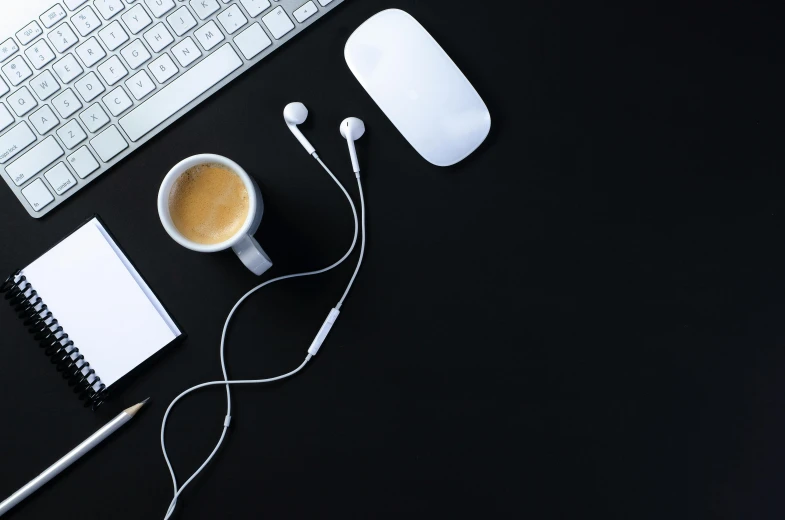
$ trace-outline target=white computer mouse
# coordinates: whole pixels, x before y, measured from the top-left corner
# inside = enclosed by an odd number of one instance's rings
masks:
[[[436,41],[410,14],[397,9],[389,9],[376,14],[361,25],[350,37],[345,47],[345,58],[350,69],[377,104],[413,147],[428,161],[437,166],[450,166],[462,160],[479,147],[489,133],[491,120],[487,107],[473,86]]]

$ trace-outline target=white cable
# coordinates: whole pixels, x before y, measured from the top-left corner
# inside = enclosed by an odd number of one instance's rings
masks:
[[[357,265],[350,281],[338,304],[334,307],[339,311],[347,296],[357,276],[364,258],[366,243],[366,216],[364,196],[359,171],[356,175],[357,178],[359,190],[361,206],[361,217],[362,221],[361,228],[362,232],[361,247]],[[326,170],[326,164],[325,166],[318,157],[317,159]]]
[[[249,291],[238,300],[231,310],[225,322],[221,336],[220,351],[220,357],[223,380],[203,383],[190,388],[179,395],[172,401],[166,411],[162,421],[161,434],[161,444],[163,455],[172,478],[174,495],[166,514],[163,520],[168,520],[174,512],[178,497],[196,476],[206,467],[218,450],[225,437],[231,417],[231,405],[230,384],[257,384],[271,382],[287,378],[296,374],[309,362],[313,355],[308,354],[303,362],[295,369],[283,375],[264,379],[248,380],[229,380],[225,360],[225,343],[226,335],[230,321],[238,307],[250,296],[260,289],[275,282],[287,279],[314,275],[326,272],[343,263],[353,251],[357,241],[359,225],[357,212],[353,201],[347,191],[316,153],[312,153],[314,157],[343,192],[350,204],[354,220],[354,235],[350,248],[338,261],[323,269],[301,273],[287,275],[271,279],[258,285]],[[192,392],[205,387],[216,385],[226,385],[227,410],[221,435],[215,447],[199,468],[178,488],[176,477],[165,446],[165,427],[169,414],[173,407],[179,400]],[[350,281],[342,297],[335,308],[339,310],[354,282],[363,260],[366,236],[365,229],[365,204],[361,181],[357,173],[357,181],[361,199],[362,235],[361,250],[357,265]]]
[[[175,490],[175,494],[164,519],[168,519],[174,511],[177,499],[189,483],[206,467],[217,451],[222,443],[229,425],[229,414],[227,414],[222,432],[218,442],[214,449],[201,465],[178,490],[176,483],[174,472],[165,449],[163,433],[168,416],[174,404],[187,394],[204,387],[216,385],[225,385],[238,384],[254,384],[272,382],[289,377],[297,373],[305,366],[312,356],[309,353],[299,367],[289,373],[267,379],[249,380],[237,380],[229,381],[225,379],[220,381],[213,381],[200,384],[185,391],[172,401],[164,416],[162,424],[162,435],[161,440],[163,453],[173,479]]]

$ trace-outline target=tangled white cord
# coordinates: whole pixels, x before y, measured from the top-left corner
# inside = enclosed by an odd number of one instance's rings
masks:
[[[343,192],[350,204],[354,220],[354,235],[350,248],[338,261],[327,267],[319,270],[287,275],[271,279],[256,286],[240,298],[231,310],[225,322],[221,336],[220,351],[220,357],[223,380],[206,382],[192,387],[178,395],[170,404],[166,411],[162,421],[161,434],[161,448],[173,482],[174,495],[163,520],[168,520],[174,512],[178,498],[183,491],[191,482],[207,465],[216,453],[224,440],[231,418],[231,405],[230,384],[254,384],[267,383],[287,378],[299,372],[313,356],[310,352],[297,368],[285,374],[265,379],[247,380],[229,380],[225,360],[225,340],[230,321],[238,307],[250,296],[261,288],[276,282],[292,278],[310,276],[324,273],[336,267],[345,261],[355,248],[360,227],[355,205],[347,191],[316,153],[311,154],[319,163]],[[217,385],[226,385],[227,410],[221,435],[215,447],[198,469],[178,488],[177,480],[165,446],[165,428],[169,414],[176,403],[181,399],[192,392],[202,388]],[[364,255],[366,238],[365,225],[365,203],[361,180],[358,172],[356,176],[359,190],[361,206],[362,230],[361,250],[356,268],[346,289],[335,308],[336,311],[340,309],[354,282],[361,266]]]

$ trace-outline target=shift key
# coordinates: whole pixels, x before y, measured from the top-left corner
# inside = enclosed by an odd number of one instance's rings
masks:
[[[12,164],[6,168],[6,171],[17,186],[21,184],[47,167],[64,154],[63,150],[52,136],[46,139],[31,149]]]
[[[30,129],[26,122],[22,122],[0,137],[0,165],[9,161],[25,148],[36,140],[36,136]]]

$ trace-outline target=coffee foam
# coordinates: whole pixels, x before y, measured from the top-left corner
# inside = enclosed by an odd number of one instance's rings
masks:
[[[249,194],[243,181],[235,172],[223,165],[210,163],[194,166],[183,173],[174,183],[169,195],[169,212],[175,226],[184,237],[194,242],[205,245],[221,243],[235,236],[246,221],[249,211]]]

